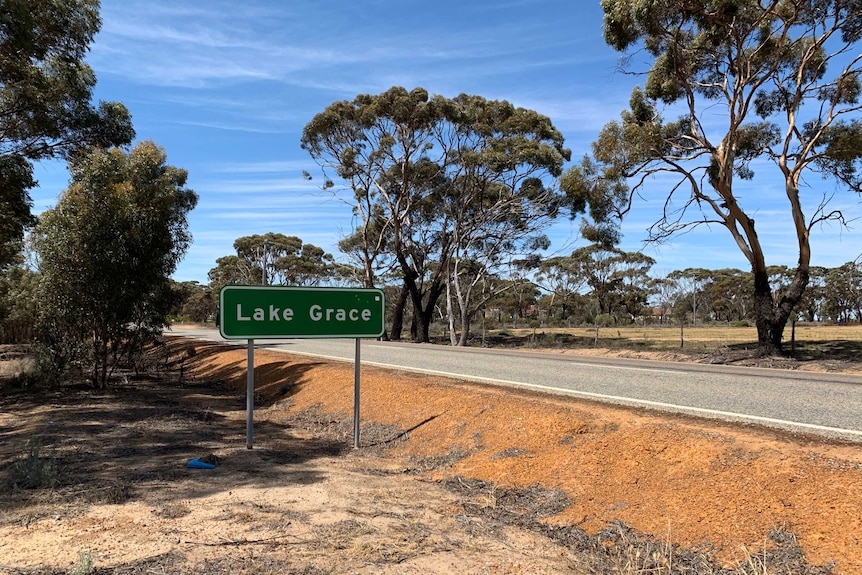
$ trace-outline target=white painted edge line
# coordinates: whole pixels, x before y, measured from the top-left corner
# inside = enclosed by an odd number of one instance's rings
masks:
[[[557,361],[565,361],[567,366],[571,366],[591,368],[598,368],[615,370],[642,371],[674,375],[678,375],[680,371],[649,367],[637,367],[627,366],[598,364],[575,361],[562,357],[551,356],[547,359],[554,359]],[[369,347],[377,347],[385,349],[391,349],[386,346],[380,345],[369,345]],[[415,369],[413,368],[403,368],[406,369]],[[414,368],[420,370],[423,368]]]
[[[668,403],[622,397],[567,389],[515,381],[481,377],[429,369],[407,367],[377,362],[362,361],[361,364],[411,372],[416,372],[484,383],[498,384],[531,389],[557,394],[595,399],[618,404],[639,407],[649,407],[671,412],[704,416],[720,419],[762,424],[787,430],[807,430],[821,434],[846,438],[851,437],[855,440],[862,440],[862,431],[789,421],[780,419],[679,405]],[[344,361],[353,362],[353,358],[347,358],[286,350],[278,350],[288,353]]]

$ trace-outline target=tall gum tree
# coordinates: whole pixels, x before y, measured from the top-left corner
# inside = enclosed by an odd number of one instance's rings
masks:
[[[224,286],[230,284],[263,285],[314,286],[331,283],[335,276],[335,266],[332,256],[319,247],[303,242],[301,238],[268,231],[267,233],[238,237],[234,243],[236,254],[221,257],[216,260],[216,266],[209,271],[210,286],[216,293]]]
[[[450,284],[455,261],[500,261],[506,251],[532,236],[558,211],[565,198],[553,183],[544,183],[559,176],[570,152],[563,147],[563,137],[546,116],[499,101],[489,101],[477,96],[461,95],[451,99],[440,96],[429,97],[426,90],[395,87],[379,95],[359,95],[352,101],[335,102],[313,118],[303,131],[302,145],[324,170],[331,188],[336,178],[347,185],[344,198],[352,207],[359,224],[351,246],[363,255],[366,286],[373,287],[375,263],[387,258],[380,253],[389,251],[396,262],[414,313],[413,339],[427,342],[436,302]],[[464,298],[462,321],[469,320],[470,310]],[[463,278],[463,297],[471,280]]]
[[[848,0],[603,0],[605,41],[619,51],[642,51],[653,60],[643,88],[636,88],[621,118],[606,125],[593,145],[593,154],[567,173],[563,183],[572,200],[591,204],[605,221],[626,215],[638,196],[646,196],[657,188],[651,177],[671,178],[659,219],[649,228],[649,241],[659,241],[697,225],[716,224],[725,227],[749,263],[753,274],[753,299],[760,352],[769,354],[781,352],[784,327],[809,282],[811,259],[810,236],[815,225],[829,220],[845,224],[846,214],[829,206],[834,184],[857,193],[861,192],[862,124],[860,117],[860,35],[862,31],[862,1]],[[783,183],[798,259],[791,281],[776,292],[771,288],[764,250],[753,215],[763,207],[749,183],[744,197],[736,183],[754,178],[753,165],[764,171],[770,166]],[[683,111],[676,121],[665,121],[658,111],[661,104]],[[804,179],[806,173],[823,175],[825,188]]]

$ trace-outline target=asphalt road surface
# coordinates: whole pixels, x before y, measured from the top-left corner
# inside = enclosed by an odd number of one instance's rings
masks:
[[[580,397],[611,403],[761,425],[862,443],[862,376],[789,371],[785,370],[561,355],[549,353],[441,346],[362,340],[360,344],[360,364],[388,367],[501,385],[515,386]],[[355,339],[295,339],[291,340],[254,340],[255,347],[353,362],[356,350]],[[177,328],[166,333],[247,346],[247,340],[226,342],[216,329]]]

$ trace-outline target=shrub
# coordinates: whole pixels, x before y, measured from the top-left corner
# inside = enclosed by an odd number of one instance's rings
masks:
[[[59,480],[59,466],[54,458],[48,458],[40,456],[40,447],[38,443],[31,442],[27,456],[15,462],[11,468],[8,481],[10,489],[31,489],[52,488],[56,486]]]

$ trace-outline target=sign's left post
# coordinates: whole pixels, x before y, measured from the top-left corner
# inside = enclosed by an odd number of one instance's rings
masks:
[[[247,449],[253,449],[253,421],[254,399],[254,339],[248,339],[247,344],[247,425]]]

